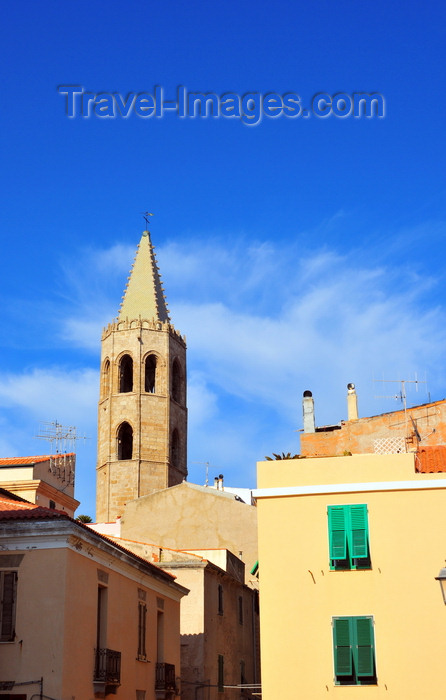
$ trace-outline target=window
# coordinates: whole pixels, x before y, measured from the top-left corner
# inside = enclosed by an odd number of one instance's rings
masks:
[[[109,394],[110,386],[110,362],[108,358],[104,362],[102,370],[101,383],[101,397],[103,398]]]
[[[371,568],[369,544],[367,506],[363,504],[356,505],[328,506],[329,550],[330,568],[334,570],[347,570]]]
[[[0,642],[6,642],[13,641],[15,637],[15,616],[16,602],[17,580],[17,571],[0,572],[0,593],[1,597],[0,616]]]
[[[156,393],[156,358],[154,355],[150,355],[146,358],[145,365],[145,391],[149,393]]]
[[[245,668],[245,662],[246,661],[242,660],[240,662],[240,683],[242,686],[246,684],[247,683],[246,679]]]
[[[377,684],[376,676],[373,619],[370,615],[361,617],[333,617],[333,638],[335,683],[339,685],[356,685]]]
[[[138,604],[138,659],[142,660],[146,660],[146,625],[147,607],[145,603],[140,601]]]
[[[123,422],[120,426],[118,430],[117,439],[117,454],[118,460],[128,460],[132,459],[133,445],[133,431],[131,426],[127,422]]]
[[[219,615],[223,615],[223,587],[220,583],[218,586],[218,613]]]
[[[218,688],[218,692],[224,692],[224,656],[220,654],[218,656],[218,678],[217,682]]]
[[[179,434],[176,428],[173,431],[171,441],[171,461],[174,467],[179,467],[180,443]]]
[[[244,618],[243,601],[243,597],[239,595],[238,600],[238,613],[239,625],[243,625]]]
[[[182,399],[181,374],[181,371],[179,363],[177,359],[175,359],[172,366],[172,397],[177,403],[181,403]]]
[[[127,354],[122,356],[119,365],[119,393],[125,393],[133,391],[133,359]]]

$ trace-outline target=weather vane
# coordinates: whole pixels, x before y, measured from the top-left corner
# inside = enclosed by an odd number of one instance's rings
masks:
[[[142,213],[146,223],[146,230],[148,230],[149,226],[149,217],[153,216],[153,214],[146,211]]]

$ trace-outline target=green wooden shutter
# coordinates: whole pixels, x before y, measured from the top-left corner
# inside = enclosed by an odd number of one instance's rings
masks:
[[[359,505],[350,505],[350,512],[351,538],[351,558],[367,558],[368,554],[368,530],[367,507],[364,503]]]
[[[345,506],[328,506],[329,541],[330,559],[335,559],[340,560],[345,559],[347,555],[346,540],[346,515]]]
[[[366,677],[374,676],[374,648],[373,640],[374,638],[372,622],[372,618],[357,618],[353,619],[356,629],[356,660],[355,658],[357,676]]]
[[[335,676],[351,676],[353,671],[352,668],[352,645],[350,625],[350,620],[347,618],[333,618],[334,657]]]

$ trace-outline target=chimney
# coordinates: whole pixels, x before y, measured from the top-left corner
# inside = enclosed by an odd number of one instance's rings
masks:
[[[214,488],[219,489],[219,479],[218,477],[214,477]]]
[[[312,395],[312,391],[306,390],[303,394],[303,428],[305,433],[314,433],[315,431],[314,401]]]
[[[223,478],[223,474],[220,474],[218,478],[219,478],[219,486],[220,490],[224,490],[223,482],[224,476]]]
[[[347,401],[348,421],[353,421],[358,420],[358,413],[357,396],[354,383],[349,383],[347,386],[348,393],[347,394]]]

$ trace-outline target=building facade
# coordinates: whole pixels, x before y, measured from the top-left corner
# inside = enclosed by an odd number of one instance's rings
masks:
[[[417,700],[421,697],[435,697],[445,682],[446,634],[446,611],[436,577],[445,560],[446,542],[443,524],[446,507],[446,474],[417,472],[417,456],[414,452],[382,455],[372,454],[262,462],[258,464],[258,488],[255,494],[258,500],[261,621],[262,695],[264,700],[275,700],[279,697],[326,698],[372,697]]]
[[[91,700],[113,696],[127,700],[169,700],[180,693],[180,600],[187,592],[172,576],[58,511],[35,506],[1,489],[0,500],[0,584],[1,588],[0,697],[27,700],[49,697],[53,700]]]
[[[75,461],[76,455],[72,453],[41,456],[6,458],[0,458],[0,486],[10,491],[37,505],[64,511],[72,518],[79,503],[74,497],[75,469]]]

